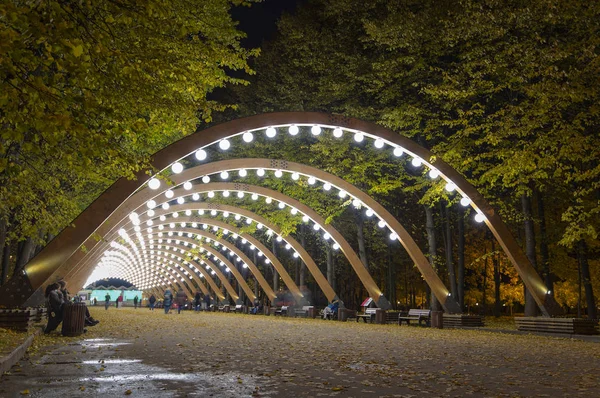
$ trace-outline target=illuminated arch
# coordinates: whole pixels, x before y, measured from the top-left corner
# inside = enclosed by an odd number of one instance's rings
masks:
[[[257,214],[243,208],[220,204],[212,204],[205,202],[195,202],[182,205],[176,205],[167,210],[157,210],[153,219],[170,213],[203,210],[214,210],[220,213],[230,212],[232,216],[236,214],[254,220],[257,224],[262,225],[277,235],[282,235],[279,227]],[[322,291],[330,302],[339,298],[314,261],[299,243],[290,236],[286,236],[283,240],[291,245],[294,250],[305,264]],[[306,207],[305,212],[313,219],[317,219],[325,226],[325,222],[316,212],[293,199],[274,191],[267,189],[257,189],[263,196],[267,194],[292,206]],[[210,184],[199,186],[196,192],[214,189],[215,191],[239,185],[230,183],[222,183],[218,184]],[[130,219],[124,219],[111,230],[112,234],[105,236],[108,241],[112,240],[116,230],[130,224]],[[222,229],[237,231],[236,227],[226,223],[215,220],[209,221],[210,225],[215,225]],[[88,263],[94,261],[94,254],[104,249],[107,244],[99,244],[88,252]],[[334,236],[342,236],[331,225],[323,228]],[[178,224],[184,219],[178,217],[177,221],[169,219]],[[261,188],[245,185],[243,189]],[[352,250],[349,245],[344,245],[348,250]],[[188,222],[199,222],[196,218]],[[344,238],[339,238],[340,242],[345,243]],[[79,267],[85,267],[86,260]]]
[[[376,147],[390,146],[399,152],[403,150],[415,158],[417,164],[422,164],[434,168],[436,177],[440,177],[447,181],[448,187],[457,190],[470,204],[476,210],[478,218],[486,223],[517,270],[544,315],[557,312],[559,308],[551,295],[547,291],[543,282],[495,211],[475,189],[457,172],[442,161],[433,156],[429,151],[408,139],[380,126],[355,119],[310,112],[299,113],[278,113],[258,115],[221,124],[189,136],[163,149],[154,156],[153,166],[161,170],[178,160],[190,154],[190,148],[202,148],[218,142],[224,148],[230,145],[229,139],[247,132],[285,126],[290,130],[297,131],[297,126],[312,126],[319,131],[324,127],[332,129],[335,136],[343,135],[344,131],[354,133],[357,141],[362,141],[365,137],[373,138]],[[1,303],[7,305],[25,305],[29,299],[36,302],[40,300],[42,286],[51,280],[59,277],[69,270],[59,268],[75,252],[82,246],[92,245],[95,239],[93,234],[116,208],[122,203],[138,188],[151,178],[143,172],[139,172],[136,180],[120,179],[74,221],[72,227],[67,227],[34,258],[26,266],[23,273],[16,276],[0,290]],[[34,297],[36,291],[40,292]]]
[[[227,240],[221,238],[214,234],[202,230],[187,228],[179,228],[176,232],[182,232],[186,234],[190,233],[194,235],[198,235],[203,237],[208,238],[231,251],[243,261],[248,267],[257,280],[259,284],[270,300],[274,299],[276,295],[264,278],[254,263],[240,250]],[[193,243],[208,250],[209,246],[200,246],[201,242],[190,240],[184,236],[177,236],[172,239],[186,240],[190,243]],[[223,223],[221,224],[233,232],[239,230],[230,224]],[[198,219],[182,217],[181,221],[189,222],[190,223]],[[199,219],[205,223],[212,223],[216,220],[206,219]],[[266,252],[271,252],[258,242],[259,246],[254,246],[261,248]],[[75,283],[80,280],[75,275],[74,277]],[[160,225],[169,225],[169,223],[162,224],[156,224],[157,228]],[[98,257],[90,258],[91,263]],[[210,278],[206,275],[205,276],[208,282],[210,282]],[[98,252],[96,256],[102,255],[104,253]],[[203,271],[202,267],[195,267],[202,271]],[[254,293],[252,295],[248,297],[254,297]],[[240,274],[240,279],[242,279]]]

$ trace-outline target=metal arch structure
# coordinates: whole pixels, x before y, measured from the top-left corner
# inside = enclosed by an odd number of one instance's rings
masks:
[[[203,210],[214,210],[222,213],[227,212],[249,218],[271,230],[279,236],[281,232],[279,227],[257,214],[243,208],[220,204],[212,204],[205,202],[193,202],[183,205],[175,205],[166,210],[157,210],[152,219],[175,212],[179,212]],[[298,254],[301,260],[306,264],[307,268],[326,297],[331,302],[339,298],[312,258],[297,241],[290,236],[286,236],[284,240],[291,245]],[[196,218],[190,218],[191,222],[204,223],[224,229],[229,229],[244,238],[247,234],[240,234],[236,227],[221,221],[213,220],[200,221]],[[291,206],[302,206],[299,202],[278,192],[267,189],[260,190],[261,195],[269,194],[276,199],[283,201]],[[226,183],[200,185],[196,190],[188,192],[193,193],[208,190],[220,190],[240,184]],[[85,261],[94,263],[94,254],[104,250],[107,244],[100,244],[88,252],[88,256],[82,263],[78,264],[78,270],[85,266]],[[114,226],[112,234],[106,236],[107,241],[111,241],[114,237],[116,230],[125,226],[131,222],[127,219],[123,219],[120,223]],[[311,217],[320,219],[324,222],[317,213],[307,208],[307,214]],[[333,227],[328,225],[327,229],[334,235],[341,236]],[[261,187],[245,186],[244,189],[253,192],[252,188],[259,188]],[[171,222],[180,223],[184,218],[175,220],[171,218]],[[349,250],[353,251],[348,244]],[[65,277],[69,278],[70,274]]]
[[[543,282],[500,217],[483,197],[462,175],[413,141],[381,126],[356,119],[314,112],[281,112],[248,117],[217,125],[186,137],[172,144],[155,154],[152,164],[157,170],[163,170],[173,162],[190,154],[190,148],[203,148],[219,141],[245,132],[258,130],[273,126],[314,125],[342,129],[369,137],[375,137],[382,142],[395,148],[402,148],[410,154],[423,160],[427,166],[435,168],[443,178],[453,184],[461,195],[469,199],[473,208],[481,215],[514,266],[544,315],[556,314],[561,310],[545,287]],[[0,289],[0,304],[11,307],[33,305],[43,299],[42,289],[44,285],[61,277],[65,270],[58,271],[62,264],[83,246],[91,245],[95,239],[94,234],[107,218],[134,192],[150,179],[150,175],[141,170],[134,180],[120,179],[116,182],[95,201],[26,265],[22,273],[16,275]]]
[[[279,272],[287,286],[300,303],[304,298],[302,294],[283,266],[278,260],[273,253],[268,250],[263,244],[250,235],[241,233],[235,226],[214,220],[192,217],[181,217],[178,222],[184,221],[188,223],[196,222],[202,224],[206,224],[218,226],[221,228],[226,229],[244,238],[267,256],[277,271]],[[238,250],[232,243],[213,234],[200,229],[179,228],[178,231],[207,237],[233,251]],[[267,295],[273,299],[276,295],[270,287],[266,288],[268,284],[254,263],[247,258],[244,261],[249,267],[263,289]],[[97,257],[91,257],[88,262],[94,263]],[[170,221],[155,225],[169,225]],[[199,246],[200,242],[189,242]],[[96,252],[96,256],[101,255],[102,251]],[[122,227],[127,227],[129,223],[125,223]],[[183,237],[174,237],[173,239],[180,239]]]
[[[245,158],[219,161],[190,168],[179,174],[173,176],[172,181],[175,187],[203,175],[214,174],[223,171],[247,169],[280,170],[310,176],[334,185],[370,208],[384,220],[389,228],[397,235],[398,239],[420,271],[435,296],[447,312],[456,313],[462,312],[455,298],[451,297],[450,293],[412,237],[404,228],[383,206],[351,184],[338,177],[307,165],[287,161],[268,159],[249,159]],[[371,296],[379,306],[386,309],[390,306],[383,294],[356,254],[337,231],[332,231],[331,227],[325,224],[325,220],[301,202],[293,200],[293,207],[305,214],[313,214],[313,220],[323,229],[329,233],[340,246],[359,278]],[[146,188],[139,191],[128,200],[126,208],[129,212],[115,212],[106,224],[106,229],[110,228],[111,224],[117,222],[119,217],[124,218],[130,213],[140,209],[147,201],[158,198],[166,189],[152,191]],[[270,189],[254,186],[250,191],[250,186],[242,183],[236,183],[237,187],[236,191],[259,193],[264,196],[272,197],[281,202],[289,203],[291,198]],[[214,188],[223,183],[210,183]]]
[[[217,236],[217,235],[202,230],[187,228],[180,228],[176,231],[187,233],[190,233],[208,238],[234,252],[236,256],[240,257],[245,264],[247,264],[250,270],[257,279],[259,284],[263,290],[271,300],[275,298],[276,295],[266,281],[254,263],[240,250],[230,242]],[[204,246],[201,242],[189,240],[187,241],[207,250],[211,247],[208,246]],[[83,276],[72,275],[72,279],[74,284],[82,280]],[[203,267],[195,267],[205,276],[206,280],[210,283],[211,278],[202,271],[204,271]],[[100,256],[104,254],[101,252],[97,252],[89,261],[93,263]],[[182,217],[181,221],[191,222],[198,219]],[[222,224],[231,231],[234,227],[225,223]],[[184,236],[178,237],[174,237],[171,239],[187,240]],[[207,223],[211,223],[215,220],[207,219],[200,219]],[[170,223],[167,222],[155,225],[167,225]],[[260,245],[267,251],[269,250]],[[217,251],[216,249],[211,249]]]

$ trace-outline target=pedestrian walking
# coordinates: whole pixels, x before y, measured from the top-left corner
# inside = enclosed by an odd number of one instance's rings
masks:
[[[203,304],[205,308],[203,309],[207,311],[211,310],[210,309],[210,306],[211,298],[209,294],[206,294],[205,296],[205,300]]]
[[[137,309],[138,300],[138,296],[136,295],[133,300],[134,304],[134,309]]]
[[[185,292],[181,289],[177,292],[176,297],[176,301],[178,308],[178,313],[179,315],[181,311],[184,307],[188,299],[188,298]]]
[[[149,299],[149,308],[152,312],[153,311],[155,306],[156,300],[156,298],[154,294],[152,294]]]
[[[197,312],[201,311],[200,310],[201,303],[202,299],[202,297],[200,292],[196,292],[194,299],[194,310]]]
[[[108,292],[105,296],[105,310],[109,310],[108,309],[110,305],[110,295]]]
[[[163,305],[165,313],[166,314],[168,314],[170,310],[173,300],[173,295],[169,289],[167,289],[164,294],[164,298]]]

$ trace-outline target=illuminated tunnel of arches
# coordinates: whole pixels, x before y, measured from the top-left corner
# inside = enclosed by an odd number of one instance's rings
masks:
[[[41,301],[42,290],[47,284],[64,277],[87,256],[82,248],[95,247],[98,237],[111,230],[111,223],[106,223],[113,214],[129,214],[133,223],[141,223],[135,210],[141,205],[135,201],[146,187],[152,190],[159,189],[164,184],[164,180],[185,174],[184,164],[194,156],[198,162],[206,162],[209,149],[218,147],[221,151],[226,151],[233,145],[251,145],[256,134],[264,134],[268,139],[287,132],[292,137],[309,132],[313,137],[326,133],[336,138],[352,135],[357,145],[372,140],[373,147],[382,150],[390,150],[394,156],[399,157],[404,153],[412,158],[411,163],[414,167],[427,167],[430,177],[444,182],[446,190],[461,195],[461,204],[474,208],[476,221],[485,223],[497,240],[545,316],[559,313],[559,307],[546,289],[543,282],[497,213],[467,180],[450,166],[411,140],[381,126],[355,119],[340,116],[309,112],[291,112],[258,115],[221,124],[193,134],[174,143],[154,155],[152,164],[159,173],[138,172],[135,180],[120,179],[95,201],[25,266],[23,272],[13,277],[0,291],[0,304],[11,306],[35,305]],[[324,183],[323,188],[337,187],[340,197],[348,195],[344,179],[338,184],[330,184],[326,178],[319,177],[322,170],[312,173],[303,173],[305,165],[293,170],[292,178],[296,180],[299,173],[309,177],[309,185],[316,178]],[[383,208],[376,203],[365,210],[377,215],[392,232],[390,236],[392,241],[404,241],[392,226],[394,220],[381,216]],[[256,168],[258,173],[267,168],[275,170],[275,176],[279,177],[288,168],[286,159]],[[389,305],[379,288],[366,289],[380,307],[385,308]],[[97,264],[88,263],[82,271],[90,275]],[[365,203],[358,193],[353,195],[359,207]],[[189,189],[190,181],[201,176],[190,177],[184,184],[184,189]],[[206,171],[202,177],[214,174]],[[446,304],[457,302],[452,298]],[[203,166],[210,168],[210,161]],[[241,166],[230,169],[246,169]],[[430,287],[436,289],[428,279]],[[409,251],[412,256],[416,251]]]

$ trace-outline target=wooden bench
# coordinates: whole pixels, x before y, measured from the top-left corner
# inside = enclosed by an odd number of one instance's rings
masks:
[[[372,323],[374,323],[377,308],[367,308],[364,314],[357,314],[356,317],[356,322],[358,323],[361,318],[364,322],[367,323],[367,319]]]
[[[443,314],[443,327],[446,328],[476,327],[484,327],[484,322],[483,317],[477,315],[455,314]]]
[[[280,315],[283,316],[287,315],[288,311],[288,306],[281,306],[283,307],[279,307],[275,308],[274,313],[273,311],[274,316]]]
[[[235,305],[235,307],[232,311],[236,313],[243,313],[244,311],[244,306],[241,304],[237,304],[239,305]]]
[[[425,325],[429,326],[430,322],[430,318],[431,312],[430,310],[418,309],[410,309],[407,316],[398,316],[398,325],[400,326],[402,323],[402,321],[405,321],[407,325],[410,325],[410,321],[413,320],[417,321],[420,326],[424,320],[425,321]]]
[[[230,305],[221,305],[223,306],[218,306],[218,311],[221,312],[230,312]]]
[[[302,316],[303,317],[308,317],[308,313],[310,309],[315,308],[312,306],[304,306],[300,309],[295,309],[294,317]]]
[[[595,335],[599,334],[598,327],[598,320],[571,318],[558,318],[536,317],[515,317],[515,323],[519,331],[547,333],[572,334],[591,335]]]

